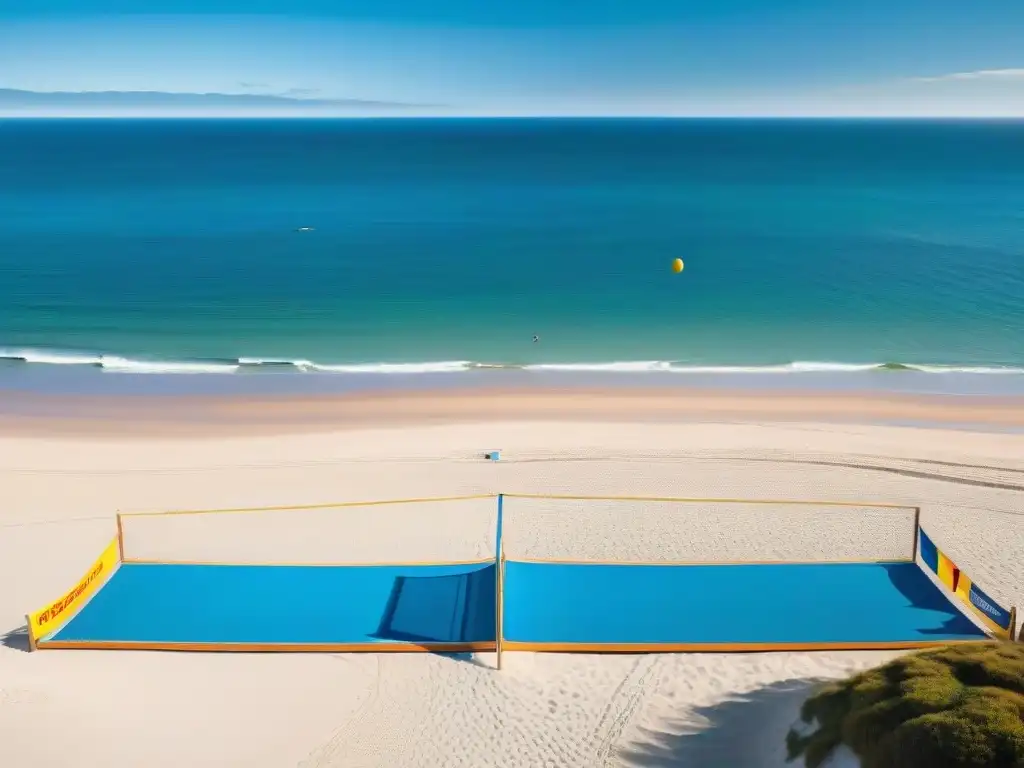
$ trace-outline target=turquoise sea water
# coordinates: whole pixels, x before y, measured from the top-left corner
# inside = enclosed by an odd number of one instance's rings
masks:
[[[909,366],[924,372],[1024,378],[1024,123],[823,121],[463,120],[128,121],[0,120],[0,379],[38,382],[58,369],[116,372],[238,373],[259,370],[348,375],[513,369],[644,373],[860,372]],[[687,262],[682,276],[669,269],[676,256]]]

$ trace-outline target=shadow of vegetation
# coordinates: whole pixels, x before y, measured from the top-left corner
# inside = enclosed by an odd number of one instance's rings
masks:
[[[924,627],[917,630],[924,635],[936,634],[976,636],[981,640],[986,634],[981,630],[956,607],[930,580],[916,563],[883,564],[892,585],[908,600],[913,607],[947,615],[948,616],[939,627]]]
[[[0,646],[23,652],[29,652],[30,648],[27,629],[27,626],[21,626],[0,636]]]
[[[711,706],[695,708],[685,716],[666,720],[656,729],[643,729],[643,738],[616,750],[621,765],[639,768],[736,768],[774,766],[786,766],[786,737],[789,729],[799,718],[800,707],[822,682],[817,680],[795,679],[777,683]],[[797,761],[788,765],[801,766],[802,762]]]

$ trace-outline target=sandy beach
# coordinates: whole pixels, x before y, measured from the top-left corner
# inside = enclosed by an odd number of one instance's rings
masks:
[[[0,766],[402,766],[419,767],[785,766],[784,737],[802,701],[818,682],[886,661],[894,652],[848,652],[610,656],[508,653],[498,673],[491,653],[458,659],[429,654],[198,654],[56,651],[28,653],[23,614],[66,592],[112,538],[117,512],[308,504],[497,493],[764,498],[874,502],[920,506],[922,525],[969,576],[1002,605],[1024,606],[1024,433],[983,430],[1024,426],[1024,402],[1008,399],[790,393],[752,394],[578,391],[363,395],[320,399],[60,399],[10,395],[0,425]],[[385,515],[368,507],[351,514],[224,516],[156,524],[141,518],[125,539],[144,556],[299,559],[454,559],[486,556],[494,537],[489,508],[467,504]],[[505,519],[507,547],[525,556],[675,560],[699,545],[705,558],[774,556],[773,546],[811,555],[853,545],[842,536],[858,522],[771,511],[771,536],[754,536],[725,510],[701,536],[652,512],[523,505]],[[497,464],[482,458],[492,448],[503,452]]]

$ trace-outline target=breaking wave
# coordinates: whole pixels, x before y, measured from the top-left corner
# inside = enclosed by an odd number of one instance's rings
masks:
[[[536,372],[702,374],[777,374],[913,372],[935,374],[1024,375],[1024,367],[997,365],[923,364],[898,362],[856,363],[800,361],[770,365],[705,365],[676,361],[632,361],[544,363],[522,364],[458,360],[451,361],[347,363],[326,363],[303,359],[251,357],[183,360],[127,357],[109,354],[29,348],[0,348],[0,363],[57,366],[86,366],[121,374],[225,374],[266,372],[398,375],[456,373],[493,370],[519,370]]]

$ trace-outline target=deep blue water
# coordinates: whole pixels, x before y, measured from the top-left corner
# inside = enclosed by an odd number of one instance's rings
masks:
[[[0,353],[0,379],[33,379],[74,362],[108,370],[237,371],[267,370],[257,360],[300,361],[275,370],[340,374],[400,363],[399,372],[513,366],[631,363],[633,371],[719,369],[850,373],[887,363],[979,376],[1024,377],[1024,122],[523,120],[167,120],[6,120],[0,124]],[[687,263],[680,276],[669,269],[677,256]]]

